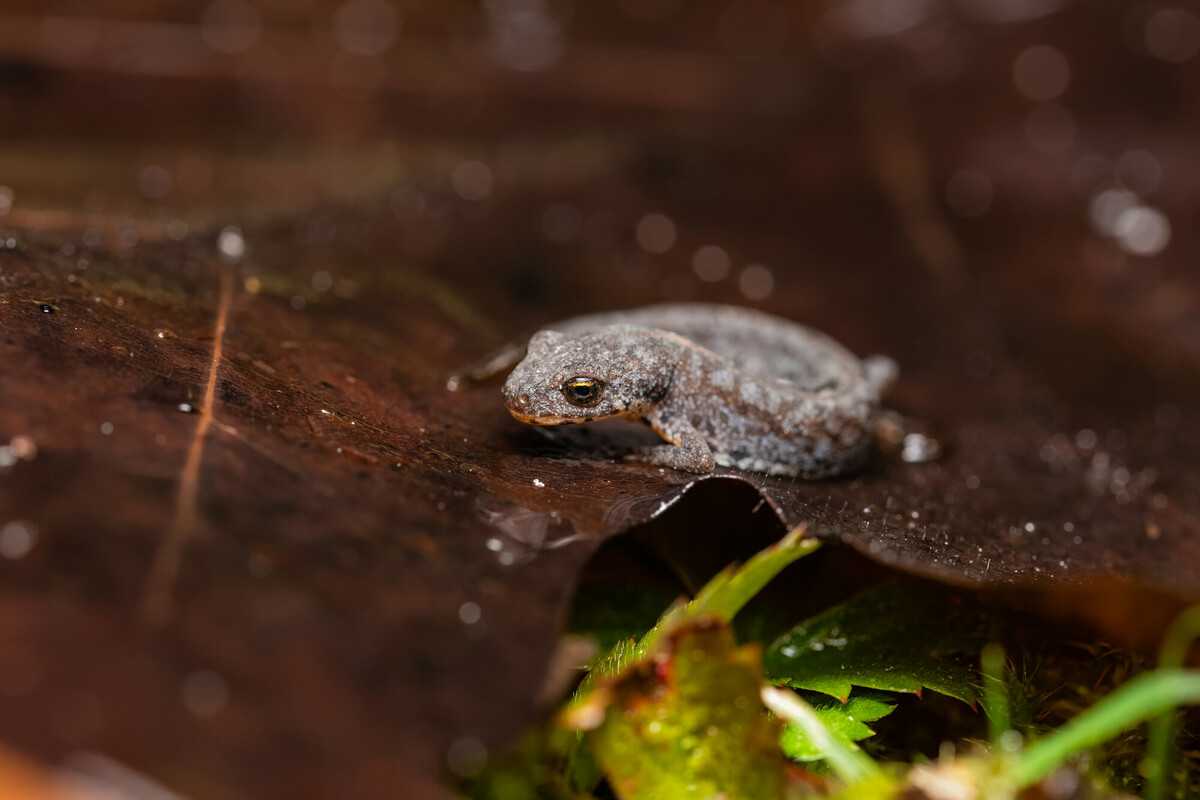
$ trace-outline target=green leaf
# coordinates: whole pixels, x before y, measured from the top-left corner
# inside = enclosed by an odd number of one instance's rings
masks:
[[[891,713],[895,707],[887,696],[874,693],[857,693],[844,703],[838,699],[822,695],[811,695],[804,697],[830,734],[846,742],[857,742],[874,735],[874,731],[866,724],[877,720]],[[780,741],[781,748],[786,756],[797,761],[815,761],[824,757],[823,751],[814,744],[801,726],[789,721],[785,725]]]
[[[863,753],[857,745],[833,734],[810,704],[793,691],[784,688],[764,686],[760,693],[765,705],[777,715],[800,728],[824,761],[841,780],[850,785],[875,782],[885,775],[878,765]],[[892,797],[892,792],[882,792],[877,797]]]
[[[636,656],[641,657],[650,651],[660,636],[685,622],[711,616],[727,622],[774,577],[793,561],[818,549],[821,543],[816,540],[804,538],[804,528],[797,528],[775,544],[766,548],[753,556],[743,566],[726,568],[709,581],[690,602],[676,604],[667,610],[657,623],[639,642],[636,649]]]
[[[665,611],[657,623],[636,644],[630,639],[617,642],[609,652],[598,658],[576,692],[576,702],[590,690],[597,677],[614,675],[620,670],[646,656],[661,636],[688,621],[709,616],[727,622],[774,577],[792,562],[819,549],[821,542],[804,538],[804,527],[793,529],[779,541],[756,554],[740,567],[729,567],[719,573],[706,584],[690,602],[678,601]]]
[[[764,713],[759,693],[761,681],[761,648],[754,644],[736,648],[730,627],[711,619],[683,624],[664,636],[654,654],[614,677],[600,678],[591,694],[564,715],[565,725],[588,730],[595,755],[616,795],[624,800],[667,798],[705,798],[720,795],[748,800],[777,800],[784,793],[786,762],[779,749],[780,721]]]
[[[965,664],[944,657],[977,652],[987,638],[985,621],[975,602],[940,585],[915,581],[887,582],[809,620],[779,637],[768,649],[763,659],[770,681],[848,699],[854,686],[891,691],[919,693],[924,687],[973,704],[977,698],[973,671]]]
[[[687,617],[692,619],[705,615],[714,615],[726,621],[730,620],[784,568],[799,558],[812,553],[821,546],[818,540],[804,538],[805,528],[799,527],[790,532],[779,541],[756,554],[740,567],[725,569],[706,584],[687,607]]]

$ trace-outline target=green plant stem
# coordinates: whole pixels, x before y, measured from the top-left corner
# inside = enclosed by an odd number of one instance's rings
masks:
[[[1004,649],[1000,644],[990,643],[982,649],[980,658],[983,681],[983,705],[989,724],[990,740],[995,747],[1003,734],[1011,728],[1011,718],[1004,666]]]
[[[879,778],[883,775],[878,765],[851,742],[844,741],[835,735],[826,727],[812,707],[795,693],[789,690],[766,685],[761,688],[762,700],[769,709],[780,717],[799,725],[822,757],[840,778],[850,785]]]
[[[1166,793],[1168,772],[1170,768],[1170,747],[1174,737],[1174,712],[1166,711],[1159,715],[1151,722],[1147,746],[1147,762],[1148,780],[1146,796],[1147,800],[1162,800]],[[1160,669],[1177,669],[1182,667],[1189,647],[1200,634],[1200,605],[1184,611],[1174,619],[1163,641],[1160,651],[1158,665]]]
[[[1200,703],[1200,671],[1190,671],[1176,668],[1157,670],[1132,679],[1060,728],[1027,748],[1020,756],[1013,772],[1015,783],[1021,788],[1033,785],[1075,752],[1102,743],[1123,730],[1179,705]]]

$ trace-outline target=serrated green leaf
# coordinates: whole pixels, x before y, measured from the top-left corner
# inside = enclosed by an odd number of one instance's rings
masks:
[[[857,693],[846,702],[820,694],[811,695],[804,697],[830,733],[846,742],[857,742],[874,735],[874,731],[866,724],[877,720],[891,713],[895,707],[887,696],[873,693]],[[801,726],[792,722],[787,722],[780,739],[780,746],[787,757],[797,761],[814,761],[824,757],[823,752],[814,745]]]
[[[972,704],[978,699],[974,673],[966,664],[946,657],[977,652],[987,638],[985,622],[975,602],[940,585],[913,581],[887,582],[813,618],[779,637],[768,649],[763,659],[770,681],[843,698],[849,697],[853,686],[890,691],[915,693],[927,688]]]

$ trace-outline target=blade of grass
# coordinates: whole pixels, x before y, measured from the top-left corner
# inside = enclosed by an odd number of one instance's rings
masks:
[[[881,769],[854,744],[840,739],[828,730],[812,707],[792,691],[764,684],[760,692],[764,705],[777,715],[800,726],[826,762],[846,783],[853,784],[882,777]]]
[[[1132,726],[1179,705],[1200,703],[1200,672],[1177,669],[1160,669],[1132,679],[1054,732],[1029,746],[1020,756],[1012,774],[1017,786],[1023,788],[1036,783],[1062,762],[1076,752],[1101,743]]]
[[[1170,747],[1175,738],[1174,724],[1175,716],[1171,710],[1158,715],[1151,723],[1147,747],[1147,765],[1148,779],[1146,800],[1163,800],[1167,787],[1166,783],[1170,767]],[[1193,641],[1200,636],[1200,605],[1182,612],[1174,619],[1165,636],[1160,650],[1158,668],[1175,669],[1182,668],[1188,649]]]
[[[980,660],[984,691],[982,701],[989,724],[990,740],[994,746],[998,744],[1002,735],[1011,728],[1011,717],[1004,664],[1005,654],[1002,645],[991,643],[982,648]]]

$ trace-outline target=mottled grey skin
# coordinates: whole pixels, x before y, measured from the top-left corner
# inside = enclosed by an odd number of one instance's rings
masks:
[[[701,304],[670,304],[575,318],[545,328],[532,337],[524,359],[511,372],[502,391],[511,414],[523,422],[545,425],[586,422],[615,416],[644,421],[670,444],[643,449],[630,457],[687,472],[708,473],[718,465],[756,472],[813,478],[842,474],[863,465],[871,444],[881,395],[898,373],[895,363],[881,355],[861,360],[826,335],[783,319],[739,307]],[[581,377],[596,379],[604,384],[597,403],[586,408],[570,401],[562,389],[565,382]]]

